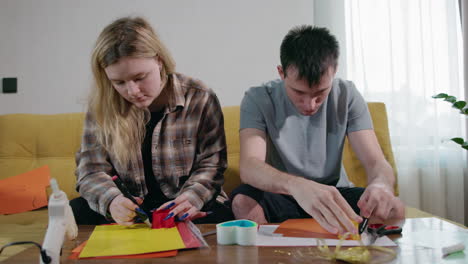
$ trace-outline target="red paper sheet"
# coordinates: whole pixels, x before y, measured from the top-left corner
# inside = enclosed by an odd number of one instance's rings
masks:
[[[177,226],[175,224],[174,217],[172,217],[166,220],[162,220],[166,218],[170,211],[169,209],[165,210],[154,211],[152,217],[153,217],[152,226],[153,229],[164,228],[169,228]]]
[[[195,236],[189,228],[186,222],[177,222],[176,225],[178,229],[186,248],[197,248],[202,246],[201,242]]]
[[[155,211],[153,213],[152,229],[163,228],[170,228],[176,226],[187,249],[188,248],[197,248],[201,246],[201,242],[194,236],[192,232],[184,221],[179,222],[175,222],[174,217],[164,220],[167,216],[171,210],[168,209]]]
[[[50,183],[50,171],[47,165],[37,169],[5,179],[0,180],[0,214],[11,214],[29,211],[43,207],[47,205],[47,197],[46,188]]]

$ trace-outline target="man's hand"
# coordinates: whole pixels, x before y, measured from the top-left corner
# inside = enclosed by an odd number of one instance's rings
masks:
[[[400,220],[404,218],[404,204],[393,194],[393,186],[395,182],[395,176],[392,168],[385,158],[376,136],[373,130],[358,130],[360,131],[351,132],[348,137],[354,151],[366,170],[368,178],[368,186],[361,197],[357,204],[363,217],[370,218],[370,222],[388,222],[385,220]]]
[[[135,210],[138,206],[129,199],[120,194],[113,199],[109,207],[109,211],[112,217],[117,223],[121,225],[128,226],[134,224],[133,220],[136,215]],[[135,196],[135,200],[140,204],[143,202],[141,198]]]
[[[298,177],[297,179],[293,179],[290,186],[290,193],[304,210],[314,218],[324,228],[328,231],[335,234],[337,233],[342,234],[346,232],[350,232],[354,234],[359,233],[352,221],[361,222],[362,218],[357,215],[335,187],[317,183],[313,181]]]
[[[361,214],[363,217],[370,218],[375,222],[376,221],[382,223],[390,219],[399,220],[404,218],[405,210],[404,205],[399,198],[394,195],[392,189],[387,185],[380,183],[371,183],[365,190],[357,204],[361,211]]]
[[[192,220],[206,216],[207,214],[206,212],[202,212],[190,202],[186,194],[183,193],[174,200],[167,202],[160,206],[157,210],[166,209],[173,209],[169,213],[169,217],[177,216],[176,220],[177,219],[181,221],[184,220]]]

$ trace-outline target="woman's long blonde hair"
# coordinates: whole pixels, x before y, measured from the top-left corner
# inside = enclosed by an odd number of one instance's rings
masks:
[[[165,86],[169,75],[175,72],[175,64],[170,54],[148,22],[140,17],[123,17],[115,21],[103,29],[96,42],[92,55],[91,61],[95,87],[92,89],[89,99],[88,109],[97,123],[97,140],[117,161],[125,170],[138,156],[145,133],[145,125],[149,118],[148,110],[138,108],[123,98],[113,87],[104,70],[108,66],[116,62],[123,57],[131,57],[158,58],[162,61],[161,74],[161,85]]]

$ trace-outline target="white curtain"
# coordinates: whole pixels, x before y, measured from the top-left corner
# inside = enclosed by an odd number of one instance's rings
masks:
[[[360,0],[358,1],[345,1],[347,70],[348,79],[353,80],[367,101],[381,101],[386,103],[389,119],[391,139],[397,165],[400,196],[406,204],[464,224],[464,211],[465,207],[463,173],[467,165],[465,156],[468,152],[449,140],[453,137],[462,137],[466,136],[463,116],[447,102],[432,99],[431,96],[440,93],[446,93],[464,100],[462,42],[458,0]]]
[[[463,41],[464,59],[464,78],[465,98],[468,103],[468,51],[468,36],[468,3],[465,1],[459,0],[459,5],[461,10],[462,22]],[[465,194],[465,225],[468,226],[468,168],[465,168],[465,175],[464,179],[465,183],[464,186]],[[468,139],[468,116],[465,120],[466,134]],[[467,156],[467,163],[468,161],[468,154]]]

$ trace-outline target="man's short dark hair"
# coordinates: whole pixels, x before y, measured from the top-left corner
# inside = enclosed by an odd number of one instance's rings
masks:
[[[331,66],[336,69],[339,55],[339,45],[335,37],[331,35],[328,29],[307,25],[303,25],[292,28],[284,38],[281,44],[280,51],[280,58],[285,78],[287,73],[287,68],[294,65],[298,71],[298,78],[307,80],[310,86],[319,83],[322,76],[329,68]]]

